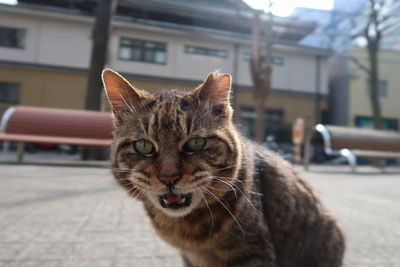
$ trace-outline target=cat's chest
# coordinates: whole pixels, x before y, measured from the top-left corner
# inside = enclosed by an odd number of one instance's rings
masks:
[[[173,246],[181,250],[197,250],[202,249],[206,250],[211,249],[217,246],[218,240],[221,240],[222,236],[227,233],[224,231],[212,232],[210,225],[202,223],[190,223],[171,221],[169,222],[165,221],[161,224],[155,224],[153,220],[153,224],[155,227],[155,229],[160,237]]]

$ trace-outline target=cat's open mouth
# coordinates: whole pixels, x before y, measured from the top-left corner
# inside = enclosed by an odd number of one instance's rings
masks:
[[[184,194],[178,194],[171,191],[166,194],[160,196],[159,199],[160,204],[163,208],[178,209],[182,208],[187,207],[191,204],[192,197],[192,193]]]

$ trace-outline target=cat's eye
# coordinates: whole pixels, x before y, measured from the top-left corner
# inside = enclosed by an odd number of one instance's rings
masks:
[[[200,137],[195,137],[186,142],[185,146],[183,147],[189,152],[197,152],[202,150],[205,146],[206,142],[206,138]]]
[[[139,141],[135,141],[133,145],[136,152],[140,154],[146,155],[150,154],[154,152],[154,146],[150,141],[144,140],[137,140]]]

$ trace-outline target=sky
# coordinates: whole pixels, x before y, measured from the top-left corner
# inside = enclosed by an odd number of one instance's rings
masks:
[[[272,9],[272,13],[277,16],[287,17],[291,14],[295,7],[301,7],[312,8],[316,9],[329,10],[333,8],[334,0],[275,0]],[[243,0],[252,7],[259,9],[267,7],[268,0]]]

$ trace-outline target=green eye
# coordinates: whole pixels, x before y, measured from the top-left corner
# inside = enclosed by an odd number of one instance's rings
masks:
[[[145,140],[139,140],[134,142],[134,149],[140,154],[151,154],[153,152],[154,148],[153,144],[149,141]]]
[[[185,145],[186,150],[187,150],[190,152],[197,152],[203,149],[206,143],[206,139],[202,137],[197,137],[189,140]]]

